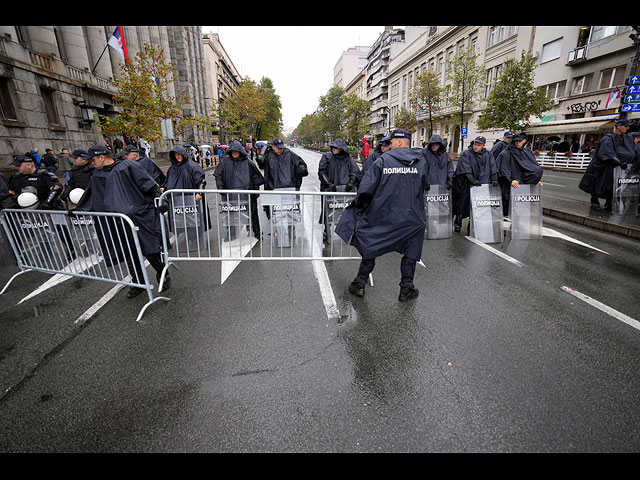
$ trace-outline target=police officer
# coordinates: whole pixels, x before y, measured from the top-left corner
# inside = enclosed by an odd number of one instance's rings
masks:
[[[263,166],[265,181],[264,190],[271,190],[281,188],[294,188],[299,191],[302,183],[302,179],[308,175],[308,170],[306,162],[300,157],[286,147],[280,138],[275,138],[271,144],[271,148],[266,151],[263,161]]]
[[[618,166],[625,170],[628,163],[633,163],[635,159],[633,140],[626,134],[632,124],[628,119],[622,119],[615,122],[614,131],[604,135],[600,142],[595,154],[579,184],[580,189],[591,195],[591,210],[602,211],[599,201],[600,197],[605,199],[604,211],[611,212],[613,199],[613,170]]]
[[[17,198],[24,189],[29,186],[34,187],[39,201],[41,209],[48,209],[63,210],[64,206],[59,200],[63,188],[55,174],[45,169],[36,169],[33,158],[25,155],[16,155],[12,164],[19,170],[10,176],[8,183],[8,192]]]
[[[259,190],[260,185],[264,185],[264,177],[254,162],[248,158],[246,151],[238,140],[232,140],[226,153],[216,168],[213,174],[216,180],[217,189],[244,190]],[[250,205],[251,215],[251,222],[254,235],[257,239],[261,239],[260,223],[258,214],[257,201],[258,195],[251,195]]]
[[[159,186],[162,187],[166,180],[166,176],[157,164],[146,155],[145,151],[141,151],[134,145],[127,145],[123,150],[123,157],[128,160],[136,162],[146,170],[154,179]]]
[[[525,147],[527,141],[527,137],[525,133],[518,133],[513,135],[511,143],[499,154],[497,162],[499,166],[499,175],[508,181],[510,187],[517,188],[522,184],[531,185],[542,185],[541,180],[543,173],[543,169],[537,161],[534,154],[530,149]]]
[[[445,143],[439,135],[435,134],[430,138],[428,145],[422,151],[428,166],[428,180],[430,185],[446,185],[448,190],[452,188],[452,181],[454,172],[453,163],[449,155],[446,151]]]
[[[420,149],[410,149],[410,133],[399,128],[390,134],[391,149],[379,157],[367,171],[358,188],[358,192],[351,206],[345,210],[336,228],[336,232],[344,241],[353,245],[362,257],[357,275],[348,288],[349,292],[357,296],[364,296],[366,282],[375,265],[375,258],[393,251],[402,253],[400,291],[398,299],[403,302],[417,297],[419,293],[413,283],[416,263],[421,257],[426,221],[424,205],[424,192],[429,190],[427,165]]]
[[[455,172],[454,191],[454,212],[456,216],[454,227],[454,232],[460,232],[461,228],[462,220],[469,217],[470,213],[470,186],[479,186],[491,182],[493,186],[498,186],[498,168],[495,160],[489,151],[485,149],[486,138],[481,136],[477,136],[468,148],[459,157]]]
[[[508,147],[513,137],[513,132],[508,131],[503,134],[503,138],[493,146],[490,152],[497,164],[500,173],[501,168],[499,160],[499,154]],[[498,178],[498,182],[501,189],[501,192],[503,204],[503,215],[508,216],[508,207],[510,199],[510,187],[511,189],[510,181],[499,173]]]
[[[88,187],[91,176],[95,169],[94,165],[87,159],[88,152],[82,149],[76,149],[69,155],[73,160],[73,166],[69,171],[69,178],[66,183],[65,188],[61,196],[61,200],[68,203],[70,192],[76,188],[84,190]]]
[[[156,271],[156,278],[159,283],[164,265],[161,259],[162,240],[161,236],[160,217],[154,205],[154,198],[161,196],[161,190],[151,175],[134,162],[124,159],[116,159],[108,148],[102,145],[97,145],[90,148],[84,158],[91,161],[96,168],[91,176],[89,184],[75,211],[114,212],[127,215],[138,228],[138,235],[142,252]],[[111,264],[118,262],[124,257],[135,280],[143,282],[142,267],[137,256],[131,256],[126,245],[122,249],[116,239],[115,245],[105,245],[101,235],[97,235]],[[127,298],[132,298],[142,293],[144,289],[132,286],[127,293]],[[169,288],[171,281],[167,274],[160,292]],[[105,221],[110,228],[117,228],[115,222]],[[160,206],[159,211],[165,210],[166,206]],[[125,232],[130,239],[130,232]]]

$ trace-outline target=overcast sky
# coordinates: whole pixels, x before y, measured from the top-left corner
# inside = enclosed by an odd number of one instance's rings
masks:
[[[313,113],[317,109],[320,96],[325,95],[334,83],[334,68],[342,53],[351,47],[372,45],[384,30],[384,26],[254,26],[202,26],[202,33],[218,33],[222,44],[236,68],[243,77],[249,77],[259,83],[263,76],[270,78],[281,101],[284,130],[288,132],[294,129],[305,115]]]

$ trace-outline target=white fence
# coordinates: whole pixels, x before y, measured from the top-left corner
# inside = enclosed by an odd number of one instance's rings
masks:
[[[586,170],[591,160],[589,153],[575,153],[568,157],[563,153],[547,152],[540,152],[536,158],[539,164],[544,167],[550,167],[565,168],[575,170]]]

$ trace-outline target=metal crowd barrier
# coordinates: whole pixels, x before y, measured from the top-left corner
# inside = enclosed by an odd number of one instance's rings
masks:
[[[0,220],[15,256],[20,271],[11,277],[0,293],[2,295],[17,276],[30,271],[67,275],[141,288],[147,291],[148,301],[140,311],[136,321],[140,320],[145,311],[150,305],[159,300],[171,300],[166,297],[153,297],[153,286],[150,282],[145,266],[145,259],[142,253],[136,227],[128,216],[118,213],[86,212],[70,213],[66,211],[43,210],[6,209],[0,212]]]
[[[349,192],[308,192],[291,189],[261,190],[205,190],[175,189],[166,191],[156,201],[158,205],[165,201],[168,205],[167,222],[162,224],[165,259],[166,266],[175,261],[204,260],[237,261],[276,260],[340,260],[361,258],[356,249],[344,243],[333,231],[349,201],[356,194]],[[322,237],[326,222],[328,234],[324,242]]]

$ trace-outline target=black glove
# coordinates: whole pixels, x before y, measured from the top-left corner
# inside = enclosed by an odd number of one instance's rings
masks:
[[[627,168],[627,163],[624,163],[624,162],[620,164],[620,168],[624,170]]]
[[[308,171],[305,165],[301,164],[297,167],[297,168],[295,172],[297,177],[305,177],[308,175]]]
[[[452,186],[452,179],[450,178],[448,178],[445,184],[447,190],[451,190]]]
[[[491,182],[493,187],[498,187],[499,183],[498,182],[498,175],[496,174],[492,174],[491,177]]]
[[[351,192],[356,185],[357,183],[357,178],[353,175],[351,175],[349,181],[345,187],[345,191],[350,192]]]
[[[169,205],[166,199],[163,199],[159,204],[155,206],[156,213],[163,214],[169,211]],[[163,193],[159,186],[159,185],[156,184],[153,190],[154,198],[154,203],[156,203],[155,200],[159,198]]]
[[[366,210],[370,204],[373,198],[371,194],[363,193],[359,193],[356,197],[353,202],[355,207],[364,210]]]

